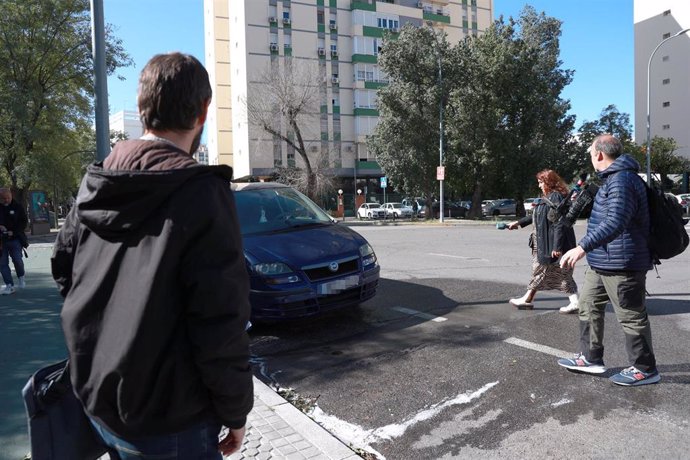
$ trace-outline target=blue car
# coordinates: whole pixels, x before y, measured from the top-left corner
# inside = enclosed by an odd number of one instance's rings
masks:
[[[232,187],[238,211],[247,267],[251,282],[250,300],[252,308],[252,320],[269,322],[313,316],[327,311],[354,306],[371,298],[376,294],[380,270],[374,250],[361,235],[349,228],[339,224],[303,194],[285,185],[271,182],[267,183],[233,183]]]

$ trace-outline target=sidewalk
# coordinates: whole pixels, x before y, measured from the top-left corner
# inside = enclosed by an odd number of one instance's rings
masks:
[[[306,415],[289,403],[258,379],[254,378],[254,390],[255,396],[254,407],[248,418],[247,429],[242,451],[226,458],[233,460],[246,459],[266,460],[271,459],[335,459],[345,459],[352,460],[361,458],[350,449]]]
[[[13,371],[0,378],[0,395],[8,401],[7,412],[0,419],[0,460],[20,460],[29,449],[23,404],[18,394],[28,376],[42,364],[62,359],[65,353],[62,335],[59,325],[59,313],[61,302],[50,273],[50,258],[57,231],[45,235],[29,236],[29,258],[25,259],[27,288],[9,296],[3,296],[0,300],[0,345],[5,352],[0,359],[0,363]],[[288,459],[349,460],[360,459],[358,455],[344,444],[258,379],[254,377],[254,407],[248,418],[245,439],[241,451],[227,458],[233,460],[243,459],[276,460]]]

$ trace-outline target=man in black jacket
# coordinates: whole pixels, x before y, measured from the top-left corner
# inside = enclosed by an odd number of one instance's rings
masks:
[[[0,188],[0,271],[5,285],[0,291],[0,295],[9,295],[15,293],[16,289],[9,264],[9,260],[11,257],[18,280],[18,288],[25,288],[25,271],[22,256],[22,237],[28,223],[26,212],[13,198],[10,190],[6,188]]]
[[[138,106],[145,133],[141,139],[119,142],[104,162],[89,167],[80,187],[76,203],[58,235],[52,261],[53,275],[65,300],[61,318],[70,358],[71,381],[89,417],[114,458],[180,458],[219,459],[241,448],[246,417],[253,405],[252,375],[248,360],[249,286],[234,199],[228,186],[233,171],[227,166],[199,166],[190,156],[198,147],[212,92],[206,71],[196,58],[178,53],[154,56],[143,69],[139,82]],[[230,430],[219,443],[221,424]]]

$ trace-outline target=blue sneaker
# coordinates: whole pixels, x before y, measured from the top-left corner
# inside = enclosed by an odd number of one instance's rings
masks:
[[[661,378],[657,368],[648,373],[641,371],[634,367],[630,367],[621,371],[621,372],[610,377],[609,380],[615,384],[626,386],[634,386],[658,383]]]
[[[606,369],[603,362],[604,361],[592,362],[587,361],[582,353],[578,353],[572,359],[564,358],[558,360],[558,364],[561,366],[574,371],[593,374],[600,374],[606,372]]]

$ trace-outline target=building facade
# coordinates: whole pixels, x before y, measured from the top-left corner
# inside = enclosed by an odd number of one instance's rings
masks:
[[[650,95],[649,112],[650,116],[651,138],[656,136],[674,138],[679,147],[678,154],[690,159],[690,32],[665,42],[657,51],[651,62],[649,83]],[[690,3],[685,0],[634,0],[635,123],[635,139],[638,144],[645,144],[647,136],[647,73],[650,56],[659,43],[681,31],[690,27]]]
[[[109,117],[109,128],[111,132],[124,132],[127,136],[128,139],[136,139],[142,136],[143,132],[143,126],[140,120],[138,111],[119,111]]]
[[[493,22],[493,0],[358,0],[205,0],[205,60],[214,90],[207,126],[210,164],[228,164],[233,166],[236,177],[270,175],[277,166],[301,165],[299,159],[288,145],[249,125],[246,107],[247,97],[263,73],[280,71],[288,60],[295,66],[314,68],[319,76],[319,103],[314,116],[302,130],[310,157],[326,156],[337,177],[344,179],[339,183],[348,193],[367,185],[367,179],[373,186],[382,174],[375,157],[367,150],[366,139],[373,131],[378,121],[376,94],[377,88],[387,84],[387,78],[376,64],[385,31],[395,34],[406,24],[439,28],[446,32],[449,42],[455,43],[468,36],[479,34]]]

